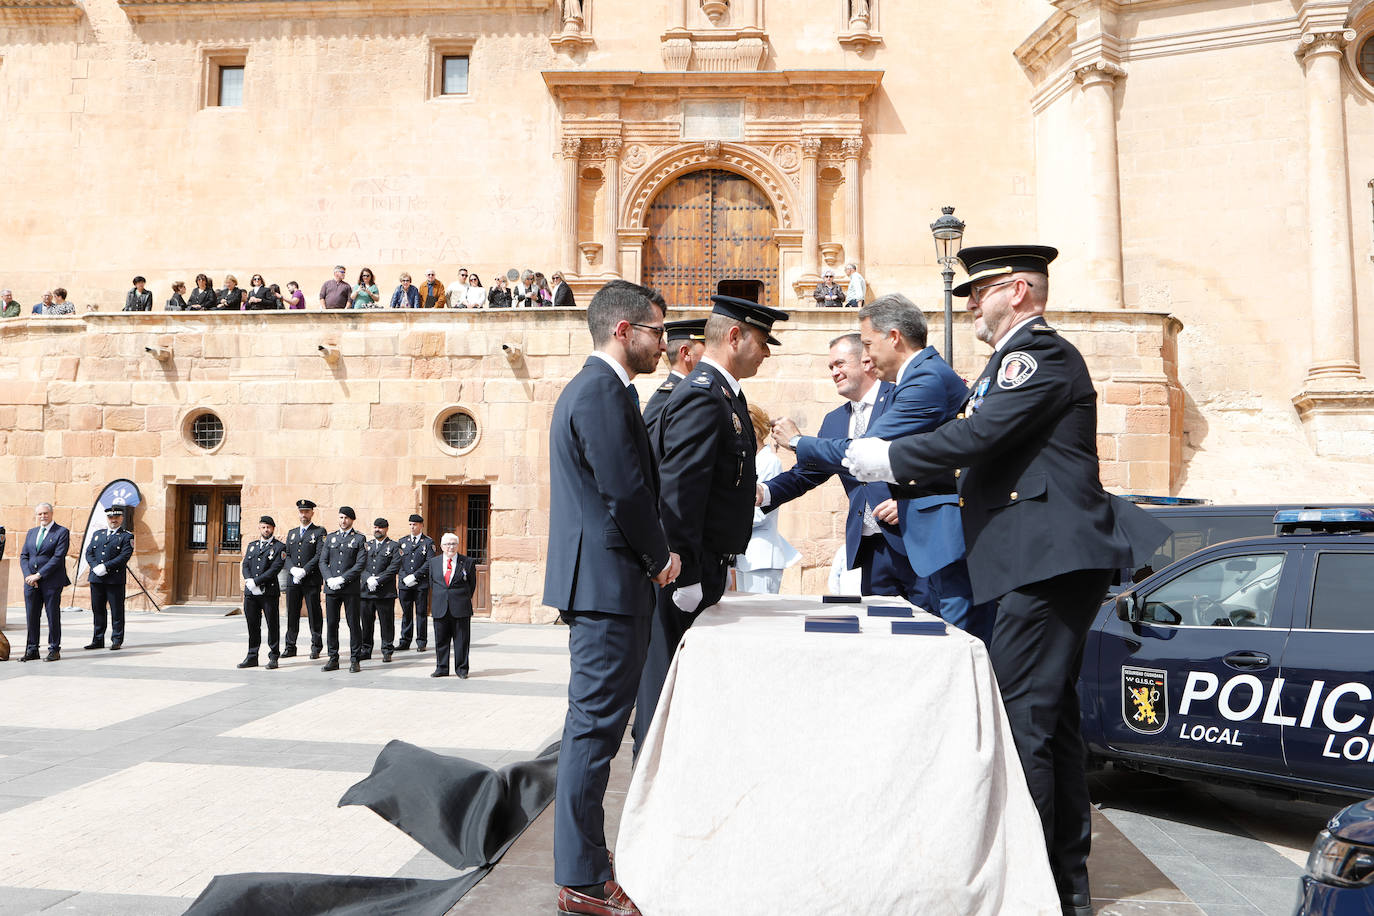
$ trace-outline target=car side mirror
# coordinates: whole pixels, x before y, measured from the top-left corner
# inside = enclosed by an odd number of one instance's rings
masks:
[[[1130,624],[1140,624],[1142,616],[1139,604],[1134,593],[1127,592],[1118,596],[1116,600],[1116,614],[1119,619]]]

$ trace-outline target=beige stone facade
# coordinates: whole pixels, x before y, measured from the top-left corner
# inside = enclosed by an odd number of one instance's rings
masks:
[[[283,518],[303,486],[318,500],[402,519],[439,486],[489,489],[492,613],[512,619],[547,618],[537,603],[543,542],[543,437],[556,392],[581,362],[587,338],[577,313],[320,314],[314,296],[334,263],[373,268],[386,295],[402,270],[451,281],[461,264],[490,279],[510,267],[564,271],[582,302],[609,276],[647,280],[670,291],[673,306],[696,306],[717,281],[755,285],[769,303],[796,308],[824,266],[857,260],[873,294],[902,290],[927,308],[940,341],[941,278],[927,226],[948,203],[968,222],[967,244],[1023,240],[1058,245],[1051,319],[1087,353],[1099,384],[1103,481],[1117,490],[1259,501],[1374,498],[1374,392],[1361,357],[1373,345],[1374,89],[1360,63],[1374,24],[1371,4],[1290,0],[1024,0],[935,5],[872,0],[461,0],[441,5],[401,0],[0,0],[0,157],[7,181],[0,277],[26,308],[53,285],[101,311],[76,318],[0,322],[0,523],[22,531],[34,501],[51,497],[63,522],[82,516],[104,481],[126,475],[144,490],[138,560],[163,600],[176,594],[177,488],[234,484],[249,522],[264,510]],[[313,310],[292,315],[116,315],[131,275],[147,275],[159,311],[173,281],[201,273],[300,281]],[[816,422],[836,400],[818,354],[854,317],[802,308],[751,391],[751,400]],[[807,555],[788,587],[817,588],[838,538],[838,488],[813,494],[785,512],[782,529]],[[439,447],[435,425],[459,408],[478,421],[479,441],[461,454]],[[212,408],[225,421],[225,444],[208,454],[185,441],[190,418]],[[960,318],[953,364],[968,377],[986,357]],[[709,202],[699,221],[662,203],[691,184]],[[224,73],[243,67],[242,105],[219,104]],[[444,59],[467,59],[465,91],[445,93]]]

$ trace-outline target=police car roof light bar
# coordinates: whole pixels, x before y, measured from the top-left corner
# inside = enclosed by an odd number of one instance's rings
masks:
[[[1278,534],[1291,534],[1300,531],[1327,533],[1358,531],[1374,531],[1374,509],[1357,507],[1313,507],[1301,509],[1287,509],[1276,512],[1274,522]]]

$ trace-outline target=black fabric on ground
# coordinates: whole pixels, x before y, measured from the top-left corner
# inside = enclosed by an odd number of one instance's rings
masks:
[[[347,790],[338,805],[364,805],[416,840],[424,848],[457,870],[479,867],[467,874],[444,880],[278,873],[245,873],[215,877],[186,912],[186,916],[424,916],[441,916],[483,879],[498,859],[553,799],[559,744],[552,744],[533,760],[516,762],[498,771],[464,759],[440,755],[394,739],[380,753],[369,776]]]

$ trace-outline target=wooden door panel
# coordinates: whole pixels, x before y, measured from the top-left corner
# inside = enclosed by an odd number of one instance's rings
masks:
[[[178,602],[201,603],[232,601],[242,593],[239,588],[241,555],[240,492],[239,487],[185,487],[178,490],[176,549],[176,598]]]
[[[433,521],[430,532],[439,550],[442,535],[451,532],[459,537],[458,551],[477,560],[473,602],[475,616],[489,616],[491,611],[489,538],[490,512],[490,492],[488,487],[429,487],[427,517]]]

